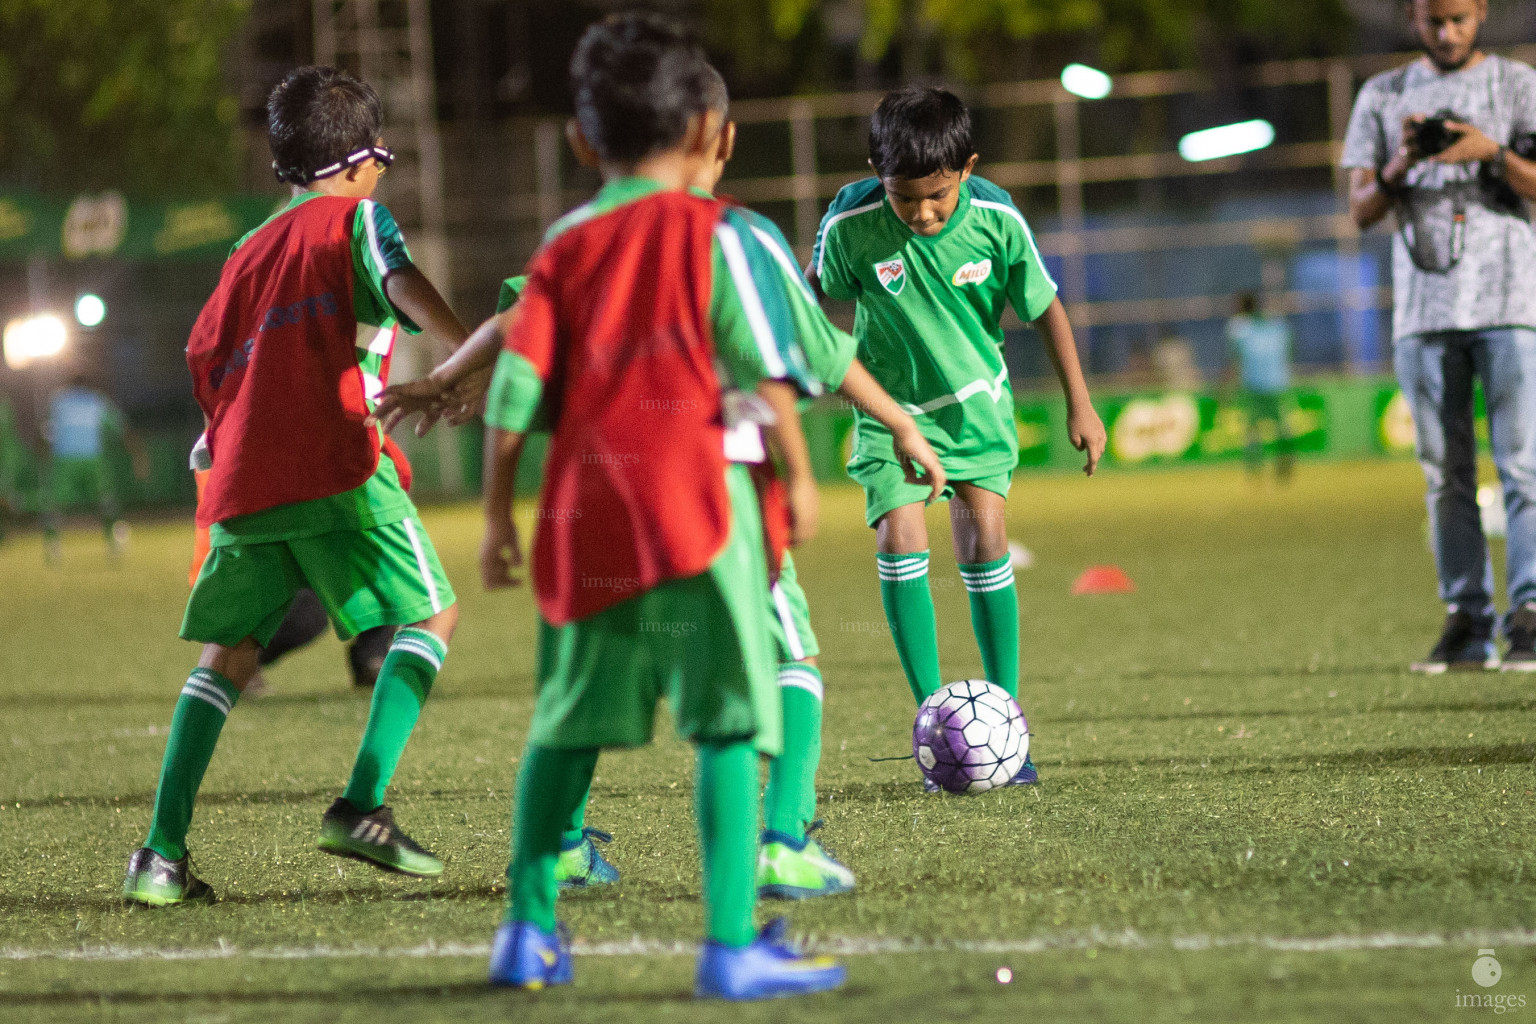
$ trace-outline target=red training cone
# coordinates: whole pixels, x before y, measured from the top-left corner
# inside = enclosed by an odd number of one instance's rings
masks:
[[[1073,585],[1072,592],[1073,596],[1096,594],[1132,593],[1136,590],[1135,584],[1120,567],[1112,565],[1091,566],[1081,574]]]

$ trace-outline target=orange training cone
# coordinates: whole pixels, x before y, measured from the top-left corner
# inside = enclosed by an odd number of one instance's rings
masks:
[[[1112,565],[1091,566],[1081,574],[1073,585],[1072,592],[1073,596],[1096,594],[1132,593],[1136,590],[1135,584],[1120,567]]]

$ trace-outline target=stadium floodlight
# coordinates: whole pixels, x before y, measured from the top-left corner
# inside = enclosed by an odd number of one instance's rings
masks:
[[[1072,63],[1063,68],[1060,78],[1062,87],[1068,92],[1085,99],[1094,100],[1103,99],[1111,93],[1113,86],[1112,78],[1109,74],[1081,63]]]
[[[1275,138],[1275,129],[1269,121],[1256,119],[1192,132],[1184,136],[1179,143],[1179,153],[1186,161],[1197,162],[1224,158],[1261,150],[1271,145]]]
[[[3,333],[3,354],[5,363],[13,369],[19,370],[36,361],[52,358],[62,352],[66,345],[67,335],[65,324],[58,316],[51,314],[41,314],[17,319],[7,324]]]
[[[79,296],[75,305],[75,318],[80,325],[87,328],[93,328],[100,325],[106,317],[107,309],[105,301],[98,295],[91,293],[86,293]]]

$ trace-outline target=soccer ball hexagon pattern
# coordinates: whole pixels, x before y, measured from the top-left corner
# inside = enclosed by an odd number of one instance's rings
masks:
[[[925,776],[945,790],[954,793],[977,793],[1007,784],[1018,772],[1026,759],[1029,744],[1028,725],[1020,707],[1001,687],[984,680],[962,680],[945,686],[928,697],[919,708],[913,731],[913,753]]]

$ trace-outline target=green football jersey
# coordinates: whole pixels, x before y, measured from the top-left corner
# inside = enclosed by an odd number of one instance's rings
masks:
[[[393,343],[396,326],[412,334],[421,330],[393,305],[384,290],[388,274],[412,265],[411,257],[392,214],[382,205],[366,199],[358,204],[352,228],[353,311],[357,322],[356,355],[370,409],[383,390],[382,363]],[[376,473],[360,487],[330,497],[278,506],[213,525],[210,530],[210,545],[252,544],[309,537],[344,529],[367,529],[401,521],[416,511],[402,485],[392,459],[381,455]],[[307,192],[296,197],[267,223],[320,194]],[[263,224],[236,243],[235,250],[263,228]]]
[[[939,234],[929,237],[916,234],[892,211],[879,178],[871,178],[843,187],[823,219],[811,263],[828,297],[857,302],[855,324],[859,358],[882,386],[911,414],[953,478],[965,480],[1011,471],[1018,462],[1018,441],[1011,388],[1003,357],[1001,319],[1008,301],[1026,322],[1039,318],[1056,298],[1056,286],[1043,264],[1029,227],[1005,190],[974,176],[961,185],[957,210]],[[856,411],[853,460],[894,460],[890,432],[866,414]]]
[[[783,284],[783,267],[740,208],[729,208],[716,229],[712,249],[712,277],[709,313],[716,355],[724,387],[750,391],[762,378],[790,379],[806,394],[819,394],[822,382],[808,364],[796,325],[809,317],[808,309],[821,316],[802,278],[797,289]],[[486,403],[486,422],[496,428],[520,432],[536,428],[535,414],[542,398],[542,381],[527,360],[510,350],[500,353]],[[593,200],[558,219],[546,235],[546,241],[583,222],[660,191],[659,183],[642,178],[624,178],[607,183]],[[520,277],[505,280],[501,296],[511,306],[525,283]],[[728,454],[735,447],[728,438]]]

